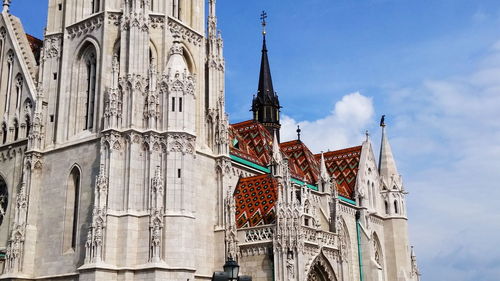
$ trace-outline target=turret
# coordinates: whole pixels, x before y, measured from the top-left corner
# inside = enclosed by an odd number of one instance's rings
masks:
[[[254,98],[252,103],[253,119],[262,123],[271,134],[276,130],[278,140],[280,139],[280,135],[279,131],[281,127],[280,120],[280,108],[281,108],[277,94],[274,90],[268,56],[268,52],[266,42],[266,34],[265,28],[267,24],[266,19],[267,15],[264,11],[261,17],[264,29],[263,34],[263,42],[261,63],[258,88],[257,94]]]

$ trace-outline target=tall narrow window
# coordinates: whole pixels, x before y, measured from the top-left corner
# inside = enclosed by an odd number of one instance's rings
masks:
[[[174,113],[175,109],[175,97],[172,97],[172,110]]]
[[[100,11],[100,0],[92,0],[91,2],[91,6],[92,14],[97,13]]]
[[[181,17],[180,18],[181,10],[181,5],[180,0],[173,0],[173,4],[172,9],[173,7],[172,13],[173,17],[179,19],[180,21]]]
[[[5,144],[7,141],[7,127],[6,123],[3,123],[2,126],[2,144]]]
[[[16,109],[19,109],[19,107],[21,103],[22,94],[23,84],[23,78],[20,74],[16,76]]]
[[[394,201],[394,208],[395,214],[398,214],[398,205],[397,201]]]
[[[183,106],[183,102],[182,98],[179,98],[179,112],[182,112]]]
[[[14,141],[17,141],[19,136],[19,124],[17,120],[18,119],[14,120]]]
[[[89,130],[93,129],[94,121],[95,96],[96,92],[96,66],[95,53],[91,53],[88,57],[86,63],[86,75],[87,79],[86,84],[86,106],[85,125],[84,129]]]
[[[28,138],[31,130],[31,123],[30,118],[27,114],[25,118],[26,128],[26,133],[25,137]]]
[[[14,53],[11,51],[9,51],[7,59],[8,61],[8,73],[7,90],[5,108],[5,112],[9,112],[10,100],[12,83],[13,61],[14,61]]]
[[[65,252],[71,249],[75,249],[77,244],[78,228],[79,199],[81,175],[78,167],[74,167],[71,171],[68,181],[66,196],[66,200],[64,226],[64,237],[63,243],[64,247],[63,251]]]
[[[385,201],[385,210],[386,214],[389,214],[389,205],[387,201]]]

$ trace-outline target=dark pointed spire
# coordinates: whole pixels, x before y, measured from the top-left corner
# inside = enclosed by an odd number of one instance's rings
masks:
[[[280,119],[280,105],[278,97],[274,90],[271,73],[268,55],[268,51],[266,41],[267,14],[263,11],[261,15],[263,30],[263,41],[261,63],[257,96],[253,98],[252,109],[254,113],[254,120],[258,121],[264,125],[268,129],[271,134],[273,134],[275,129],[279,139]]]

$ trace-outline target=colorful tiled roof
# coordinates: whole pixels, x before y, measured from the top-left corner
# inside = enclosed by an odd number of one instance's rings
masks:
[[[354,199],[354,194],[360,159],[362,146],[357,146],[341,150],[324,153],[326,167],[330,175],[336,179],[339,193],[342,196],[350,199]],[[316,158],[319,162],[322,154],[316,154]]]
[[[294,162],[289,165],[290,166],[296,165],[299,169],[295,172],[301,176],[300,180],[304,179],[308,183],[313,184],[317,184],[319,177],[320,172],[319,169],[319,162],[312,153],[309,149],[303,142],[298,140],[288,142],[282,143],[281,142],[280,146],[282,150],[289,159],[289,162]]]
[[[236,222],[238,228],[244,228],[270,224],[274,223],[276,219],[275,202],[277,201],[278,187],[278,182],[268,174],[245,178],[240,178],[240,179],[236,187],[234,195],[236,203]]]
[[[268,166],[270,162],[272,153],[272,145],[273,137],[263,125],[258,122],[253,120],[250,120],[239,123],[230,125],[235,131],[236,129],[237,134],[243,138],[251,151],[256,155],[259,161],[257,164],[264,166]]]
[[[230,150],[230,154],[257,164],[260,164],[260,161],[252,149],[250,149],[243,137],[238,134],[236,130],[231,125],[229,128]]]
[[[41,49],[43,46],[43,41],[31,35],[27,34],[26,35],[27,39],[34,56],[37,63],[39,63],[40,53],[41,53]]]

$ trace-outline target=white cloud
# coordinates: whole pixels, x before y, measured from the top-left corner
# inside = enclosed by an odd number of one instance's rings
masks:
[[[357,92],[344,96],[340,101],[335,104],[334,108],[329,115],[317,120],[309,121],[297,121],[287,115],[282,117],[281,141],[297,139],[296,129],[299,124],[302,131],[302,139],[315,154],[321,151],[333,150],[361,144],[364,130],[370,126],[374,113],[374,109],[372,99]]]
[[[412,241],[416,244],[420,262],[425,280],[432,281],[444,280],[467,281],[473,280],[490,281],[496,280],[500,274],[500,253],[494,249],[499,249],[500,213],[497,202],[500,197],[500,62],[496,59],[500,54],[500,49],[494,47],[491,53],[477,60],[477,69],[472,69],[470,74],[439,80],[428,80],[411,89],[395,90],[389,97],[387,107],[398,109],[395,118],[396,122],[391,131],[393,147],[400,164],[405,167],[402,171],[410,194],[408,198]],[[405,98],[397,98],[402,92]],[[490,60],[488,64],[481,63]]]

